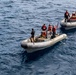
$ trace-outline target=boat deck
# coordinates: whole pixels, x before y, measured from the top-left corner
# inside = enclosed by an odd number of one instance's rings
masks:
[[[49,34],[49,37],[45,38],[40,36],[33,39],[35,40],[32,42],[42,42],[47,41],[53,39],[51,34],[50,36]],[[54,38],[60,35],[58,34],[56,34]],[[27,42],[31,42],[31,40],[30,40]]]

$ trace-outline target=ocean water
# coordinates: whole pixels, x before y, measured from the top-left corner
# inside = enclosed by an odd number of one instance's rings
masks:
[[[74,11],[76,11],[76,0],[0,0],[0,75],[76,75],[76,30],[69,31],[65,32],[61,30],[60,31],[60,26],[59,24],[61,20],[62,20],[64,16],[64,12],[67,10],[71,13]],[[57,30],[58,33],[63,34],[61,33],[65,33],[68,35],[67,39],[63,40],[52,47],[51,47],[46,50],[45,50],[29,55],[26,53],[25,49],[22,48],[20,42],[21,44],[21,41],[29,37],[30,37],[31,28],[34,28],[35,30],[36,35],[40,33],[41,31],[41,26],[45,23],[47,27],[49,24],[56,25],[58,22],[59,27]]]

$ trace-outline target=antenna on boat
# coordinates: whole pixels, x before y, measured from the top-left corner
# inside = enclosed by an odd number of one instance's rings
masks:
[[[57,22],[58,30],[60,26],[60,22]]]

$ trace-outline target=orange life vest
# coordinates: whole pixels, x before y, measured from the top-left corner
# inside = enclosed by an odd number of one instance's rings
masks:
[[[67,11],[66,13],[67,17],[69,14]]]
[[[45,38],[47,35],[46,31],[42,31],[41,34],[41,36]]]
[[[54,27],[52,31],[55,32],[56,32],[56,27]]]
[[[51,31],[52,30],[52,26],[51,25],[48,27],[48,31]]]
[[[75,16],[75,13],[72,13],[72,16]]]
[[[42,27],[42,30],[46,30],[47,28],[44,24]]]

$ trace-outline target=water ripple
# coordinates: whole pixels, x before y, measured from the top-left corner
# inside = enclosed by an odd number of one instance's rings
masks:
[[[38,53],[30,55],[31,58],[28,57],[30,56],[26,53],[25,49],[22,49],[20,44],[22,40],[27,38],[30,37],[30,33],[32,28],[34,28],[36,32],[36,35],[40,33],[41,33],[41,26],[45,23],[47,27],[50,24],[55,25],[61,21],[63,19],[64,13],[67,10],[71,13],[76,10],[75,7],[76,5],[76,1],[74,0],[66,0],[68,1],[62,0],[64,1],[56,0],[36,0],[1,0],[0,3],[0,74],[7,75],[43,75],[76,75],[76,39],[76,31],[74,30],[75,31],[64,32],[59,29],[57,30],[61,35],[61,33],[65,33],[69,36],[68,37],[67,39],[60,42],[54,46],[44,50],[45,51],[36,52]],[[60,25],[59,26],[60,28]]]

